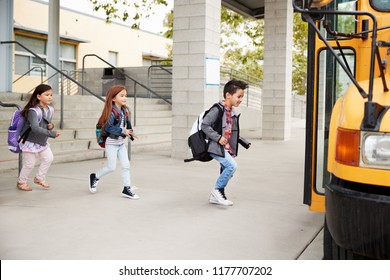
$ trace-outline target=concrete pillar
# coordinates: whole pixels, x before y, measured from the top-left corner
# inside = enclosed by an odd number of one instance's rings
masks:
[[[173,52],[173,72],[172,99],[173,103],[172,108],[173,119],[172,132],[172,157],[177,158],[185,158],[190,157],[187,140],[191,126],[195,119],[204,109],[209,107],[219,99],[219,86],[220,26],[221,1],[211,0],[174,0]]]
[[[291,135],[291,106],[292,76],[292,51],[293,15],[292,0],[265,0],[265,23],[264,64],[263,89],[263,118],[262,135],[263,139],[278,140],[288,140]]]
[[[12,92],[12,75],[13,71],[12,68],[13,52],[14,44],[1,44],[0,47],[0,92]],[[0,0],[0,41],[13,41],[13,30],[14,0]]]
[[[60,52],[59,27],[60,15],[60,0],[49,0],[49,13],[48,36],[48,51],[47,56],[48,62],[61,71],[60,67],[60,60],[59,62]],[[59,94],[58,87],[58,82],[61,77],[57,72],[57,71],[48,66],[47,67],[48,78],[57,73],[54,77],[49,80],[48,82],[53,89],[53,94]]]

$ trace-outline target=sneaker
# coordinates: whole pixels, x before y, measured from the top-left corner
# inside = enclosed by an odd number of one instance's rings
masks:
[[[213,189],[210,196],[209,202],[214,204],[218,204],[222,205],[229,206],[233,205],[233,202],[227,199],[224,192],[224,191],[223,187],[222,189]]]
[[[95,173],[91,173],[89,177],[89,189],[91,193],[96,193],[98,183],[99,179],[96,178],[96,174]]]
[[[209,203],[214,204],[220,204],[216,198],[215,198],[213,194],[210,194],[209,201]]]
[[[125,198],[135,199],[139,199],[139,196],[133,193],[132,187],[125,186],[122,192],[122,196],[127,197]]]

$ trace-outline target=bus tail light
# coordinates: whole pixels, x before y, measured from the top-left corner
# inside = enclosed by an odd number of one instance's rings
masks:
[[[343,164],[354,166],[359,166],[359,156],[360,132],[358,131],[340,128],[337,129],[336,152],[336,161]]]

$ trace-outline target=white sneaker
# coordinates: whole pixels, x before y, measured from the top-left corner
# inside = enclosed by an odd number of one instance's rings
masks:
[[[215,198],[213,194],[210,194],[209,203],[214,204],[219,204],[218,200]]]
[[[224,191],[223,189],[212,189],[210,197],[209,202],[215,204],[223,205],[228,206],[232,206],[233,204],[233,202],[225,198]]]

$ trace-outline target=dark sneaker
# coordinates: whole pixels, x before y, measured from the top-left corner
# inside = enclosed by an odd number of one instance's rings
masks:
[[[227,199],[224,192],[224,189],[213,189],[210,196],[209,201],[210,203],[214,204],[218,204],[228,206],[232,206],[233,204],[233,202]]]
[[[133,189],[131,187],[127,186],[125,186],[122,192],[122,196],[127,197],[125,198],[135,199],[139,199],[139,196],[133,193]]]
[[[96,178],[96,174],[95,173],[91,173],[89,177],[89,189],[91,193],[96,193],[97,189],[97,187],[99,179]]]

